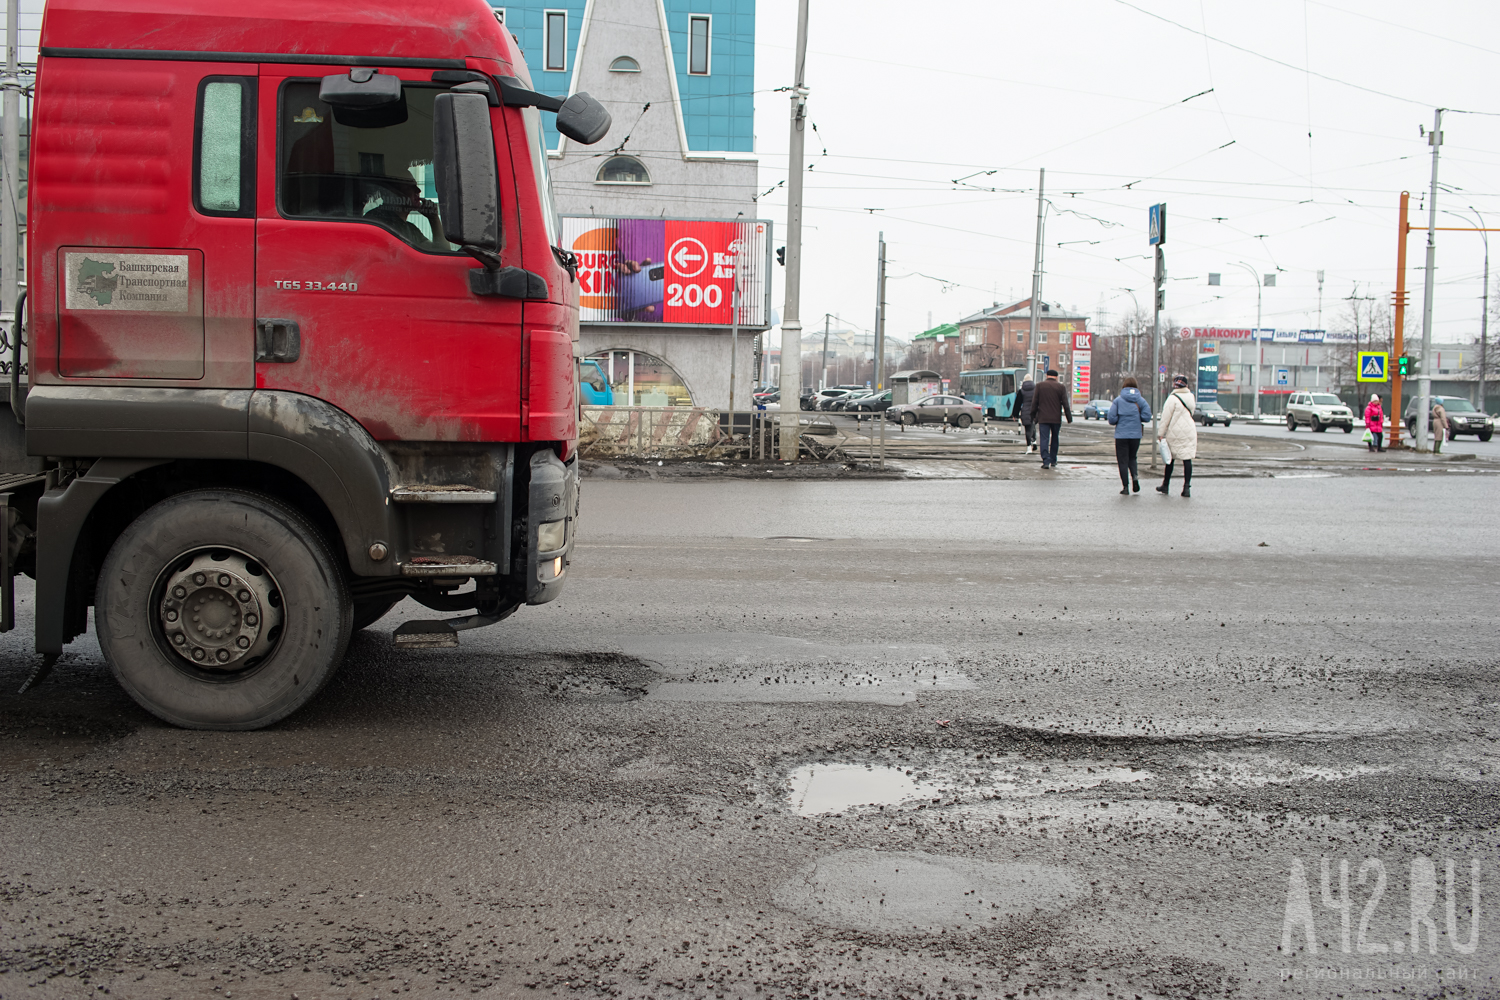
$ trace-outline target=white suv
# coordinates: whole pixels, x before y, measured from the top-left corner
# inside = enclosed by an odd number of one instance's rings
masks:
[[[1353,412],[1335,394],[1323,392],[1298,392],[1292,394],[1287,405],[1286,424],[1288,431],[1294,431],[1299,424],[1307,424],[1313,431],[1321,432],[1332,426],[1341,427],[1346,434],[1352,432],[1354,425]]]

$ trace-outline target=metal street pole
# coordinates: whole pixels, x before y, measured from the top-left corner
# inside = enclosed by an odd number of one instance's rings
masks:
[[[11,317],[15,316],[20,278],[18,200],[20,196],[19,171],[19,131],[20,105],[18,0],[7,0],[6,62],[3,99],[0,103],[0,112],[3,116],[3,133],[0,137],[0,154],[3,158],[4,191],[0,193],[0,311]],[[19,326],[13,322],[13,335],[20,337]]]
[[[875,334],[875,388],[877,392],[883,391],[886,374],[884,361],[885,347],[886,287],[886,246],[882,231],[879,235],[877,286],[877,308]],[[881,434],[879,454],[880,467],[884,469],[885,455],[885,415],[876,410],[880,420]]]
[[[1487,234],[1482,232],[1484,240],[1484,288],[1482,293],[1481,348],[1480,368],[1478,380],[1478,407],[1481,412],[1488,412],[1486,406],[1487,336],[1489,269],[1489,258]],[[1475,209],[1475,215],[1479,220],[1482,231],[1487,226],[1479,212]]]
[[[799,458],[801,363],[800,278],[805,130],[808,89],[805,84],[805,70],[809,0],[799,0],[797,37],[793,88],[791,94],[791,114],[788,162],[788,191],[785,299],[781,338],[781,409],[779,444],[782,461],[795,461]]]
[[[1152,338],[1152,413],[1153,444],[1151,455],[1151,469],[1156,469],[1159,457],[1159,425],[1161,387],[1165,376],[1160,371],[1160,348],[1159,325],[1160,314],[1163,301],[1163,284],[1165,277],[1165,265],[1163,247],[1158,243],[1155,247],[1155,259]]]
[[[1440,147],[1443,141],[1441,128],[1444,109],[1435,109],[1433,129],[1428,137],[1432,150],[1431,185],[1429,195],[1429,219],[1425,266],[1421,361],[1421,367],[1418,373],[1418,404],[1416,424],[1415,448],[1419,451],[1427,450],[1428,443],[1428,415],[1431,409],[1431,361],[1430,356],[1435,284],[1435,231],[1439,158]]]
[[[1030,309],[1029,352],[1035,352],[1038,342],[1040,305],[1041,301],[1045,200],[1044,201],[1045,168],[1041,168],[1039,172],[1038,203],[1034,263],[1034,270]]]
[[[828,362],[827,364],[829,334],[830,314],[825,313],[825,335],[823,339],[823,343],[821,363],[821,388],[827,388],[828,376]]]

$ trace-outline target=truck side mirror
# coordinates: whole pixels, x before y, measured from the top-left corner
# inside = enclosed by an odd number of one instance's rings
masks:
[[[600,102],[583,92],[572,95],[565,100],[536,92],[525,87],[519,79],[512,77],[497,77],[501,103],[511,107],[532,107],[556,113],[556,126],[562,135],[584,144],[594,144],[606,135],[612,123],[612,117]]]
[[[555,126],[562,135],[586,145],[594,144],[606,135],[612,123],[612,116],[599,102],[586,93],[580,92],[569,97],[556,112]]]
[[[439,94],[435,99],[433,133],[434,178],[445,237],[490,266],[498,266],[498,259],[491,260],[498,251],[498,174],[488,100],[484,94],[472,92]]]

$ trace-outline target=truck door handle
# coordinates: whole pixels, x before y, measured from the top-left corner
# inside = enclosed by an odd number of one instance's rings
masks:
[[[256,319],[256,333],[255,362],[260,363],[290,363],[298,361],[300,354],[300,325],[292,319]]]

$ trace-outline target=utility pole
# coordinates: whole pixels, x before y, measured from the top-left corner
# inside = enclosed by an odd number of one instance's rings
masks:
[[[1487,336],[1489,270],[1489,258],[1486,225],[1478,210],[1474,210],[1476,216],[1479,220],[1484,241],[1484,288],[1482,293],[1481,346],[1480,368],[1478,379],[1478,409],[1483,413],[1488,412],[1486,406]]]
[[[1437,191],[1440,147],[1443,141],[1441,128],[1444,109],[1435,109],[1434,126],[1428,137],[1432,150],[1432,166],[1429,199],[1429,219],[1425,267],[1421,362],[1418,378],[1418,407],[1416,425],[1415,446],[1418,451],[1426,451],[1428,446],[1428,415],[1431,409],[1431,395],[1430,356],[1435,284],[1435,242]]]
[[[827,375],[828,367],[827,363],[829,331],[830,314],[825,313],[825,334],[823,342],[821,365],[821,384],[820,388],[827,388],[828,377]]]
[[[886,246],[882,230],[879,234],[877,284],[877,306],[875,332],[875,388],[877,392],[883,391],[886,376],[884,360],[885,348],[886,284]],[[885,451],[885,414],[875,410],[881,426],[880,454],[880,467],[884,469]]]
[[[1403,420],[1401,405],[1402,401],[1403,379],[1399,372],[1399,364],[1396,360],[1405,354],[1404,339],[1405,310],[1407,305],[1406,277],[1407,271],[1406,261],[1408,224],[1409,192],[1403,190],[1399,197],[1397,270],[1395,291],[1393,295],[1394,312],[1392,358],[1390,372],[1392,400],[1391,405],[1389,447],[1399,447]]]
[[[1044,201],[1045,168],[1041,168],[1039,172],[1038,204],[1033,278],[1030,309],[1030,319],[1028,353],[1035,352],[1038,342],[1040,303],[1041,305],[1045,199]]]
[[[800,318],[800,279],[805,129],[808,89],[805,84],[805,70],[809,0],[799,0],[797,37],[791,107],[789,156],[785,298],[781,337],[781,409],[779,443],[782,461],[796,461],[799,457],[800,439],[801,327]]]
[[[878,244],[877,289],[877,302],[875,332],[875,359],[874,372],[876,390],[883,390],[886,375],[884,368],[885,313],[886,305],[886,246],[882,231],[879,235]]]
[[[1318,293],[1318,312],[1317,329],[1322,330],[1322,308],[1324,279],[1325,273],[1322,269],[1317,271]],[[1356,329],[1356,341],[1357,339],[1357,327]]]
[[[0,311],[12,318],[12,336],[21,337],[19,318],[16,313],[20,276],[18,200],[21,196],[19,162],[20,84],[19,47],[19,0],[7,0],[6,62],[3,99],[0,103],[0,112],[3,116],[3,133],[0,137],[0,154],[3,158],[4,191],[0,193],[0,259]]]

